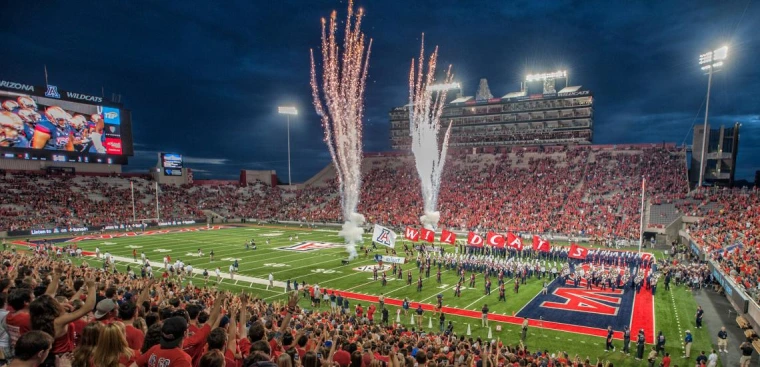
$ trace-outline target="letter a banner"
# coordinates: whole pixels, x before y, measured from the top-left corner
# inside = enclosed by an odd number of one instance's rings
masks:
[[[372,239],[372,241],[381,245],[393,248],[395,246],[396,234],[391,230],[385,227],[375,224]]]

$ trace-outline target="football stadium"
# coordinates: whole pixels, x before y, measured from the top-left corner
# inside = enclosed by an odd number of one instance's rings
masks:
[[[578,83],[566,69],[535,71],[522,77],[504,96],[494,96],[486,78],[474,86],[463,86],[421,36],[419,56],[412,59],[408,82],[385,111],[388,150],[366,150],[374,138],[367,132],[364,91],[373,89],[369,77],[372,41],[363,32],[364,10],[349,1],[322,22],[321,42],[312,42],[307,106],[279,105],[277,117],[287,121],[287,174],[265,165],[234,167],[240,178],[216,178],[173,141],[198,142],[181,131],[149,154],[150,167],[135,171],[139,148],[153,143],[140,141],[142,103],[122,103],[121,97],[73,92],[50,83],[40,85],[0,72],[0,230],[3,264],[0,268],[0,365],[37,366],[417,367],[476,366],[758,366],[760,318],[760,191],[736,177],[741,123],[709,124],[706,107],[703,121],[692,125],[690,143],[631,139],[630,143],[597,142],[602,130],[594,111],[610,101]],[[301,180],[291,181],[291,123],[307,111],[316,111],[313,124],[321,123],[321,155],[330,161]],[[707,103],[713,77],[733,55],[728,46],[700,55],[698,67],[708,76]]]

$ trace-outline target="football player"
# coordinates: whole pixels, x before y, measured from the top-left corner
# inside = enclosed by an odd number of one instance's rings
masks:
[[[74,150],[80,152],[84,151],[85,147],[89,141],[88,136],[88,132],[86,128],[85,129],[87,123],[86,119],[82,114],[77,114],[69,120],[69,126],[71,127],[72,133]]]
[[[90,121],[87,122],[87,127],[90,144],[85,149],[85,151],[89,151],[91,153],[99,153],[103,154],[107,152],[103,144],[105,140],[104,129],[104,124],[103,117],[99,114],[92,114],[90,117]]]
[[[35,111],[29,108],[21,108],[17,113],[24,123],[24,135],[26,139],[30,142],[32,141],[33,137],[34,130],[36,125],[41,119],[41,115]]]
[[[38,108],[36,103],[31,97],[27,96],[21,96],[17,98],[18,103],[20,106],[20,108],[28,108],[36,112]]]
[[[2,108],[7,111],[11,112],[15,112],[19,109],[19,105],[16,101],[12,100],[7,100],[3,102],[2,103]]]
[[[32,144],[32,148],[39,149],[48,149],[73,151],[73,141],[72,132],[68,122],[70,115],[60,107],[56,106],[50,106],[45,111],[45,118],[36,124]]]
[[[8,111],[2,111],[0,114],[0,146],[5,147],[28,147],[28,143],[21,133],[23,130],[24,125],[20,117]]]

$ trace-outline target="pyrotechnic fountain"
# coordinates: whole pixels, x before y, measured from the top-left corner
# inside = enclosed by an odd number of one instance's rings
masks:
[[[336,39],[337,21],[337,11],[332,11],[328,26],[326,20],[322,17],[322,37],[321,48],[322,54],[321,95],[313,51],[310,49],[311,69],[310,81],[315,109],[321,119],[325,134],[324,139],[327,145],[337,173],[344,223],[339,234],[345,238],[350,260],[357,256],[355,244],[362,240],[364,216],[356,212],[360,197],[361,179],[363,98],[366,82],[372,39],[365,45],[365,38],[360,29],[363,12],[361,8],[354,14],[352,0],[348,4],[348,14],[346,20],[343,48],[340,50]]]
[[[424,33],[421,47],[417,70],[415,75],[415,59],[412,60],[409,77],[409,90],[410,126],[412,138],[412,151],[415,157],[416,168],[421,182],[422,195],[424,202],[424,215],[419,218],[425,228],[435,229],[440,218],[440,214],[437,210],[437,201],[440,188],[442,171],[444,167],[451,127],[448,127],[441,143],[438,139],[441,126],[440,119],[446,99],[447,91],[452,84],[451,65],[446,71],[443,85],[434,85],[438,50],[437,46],[428,61],[427,74],[424,70]]]

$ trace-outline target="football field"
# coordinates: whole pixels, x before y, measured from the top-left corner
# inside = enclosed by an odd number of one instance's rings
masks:
[[[614,340],[617,352],[605,352],[605,325],[615,325],[616,338],[621,337],[617,325],[648,325],[648,333],[663,331],[667,338],[666,349],[675,359],[681,357],[683,332],[690,328],[694,336],[693,351],[711,350],[711,338],[704,329],[694,329],[695,301],[686,288],[673,286],[667,292],[662,283],[653,297],[650,293],[635,294],[631,291],[587,291],[552,282],[547,296],[540,295],[545,279],[529,278],[515,294],[513,279],[506,277],[506,302],[498,301],[499,295],[497,277],[492,276],[491,295],[485,295],[483,274],[477,274],[475,287],[462,288],[460,297],[455,297],[454,288],[460,278],[455,271],[442,267],[441,283],[436,281],[437,266],[432,268],[429,278],[419,271],[413,258],[403,265],[403,280],[387,271],[387,286],[373,279],[372,267],[377,265],[373,254],[387,254],[382,246],[367,256],[360,249],[358,258],[345,265],[346,252],[335,228],[312,229],[274,225],[249,225],[214,229],[198,228],[166,229],[128,235],[124,233],[82,236],[73,239],[82,250],[108,252],[117,257],[116,267],[123,272],[129,265],[139,277],[141,253],[148,258],[157,277],[162,273],[164,255],[191,265],[197,273],[188,280],[197,286],[204,286],[203,269],[207,270],[210,276],[207,285],[238,291],[245,290],[267,300],[284,299],[285,293],[283,287],[267,288],[266,282],[255,282],[250,278],[267,279],[271,273],[276,281],[304,283],[340,293],[349,299],[351,311],[359,303],[365,308],[382,293],[390,310],[390,319],[412,328],[411,311],[421,303],[425,310],[422,328],[439,332],[438,316],[431,310],[439,295],[443,296],[445,322],[452,321],[456,335],[500,339],[506,344],[519,345],[523,315],[531,318],[526,344],[531,351],[538,347],[552,353],[566,351],[571,358],[577,354],[583,358],[610,360],[617,366],[635,366],[643,363],[621,353],[622,340]],[[480,312],[485,303],[489,308],[489,327],[481,327]],[[412,310],[397,316],[398,305],[405,297],[410,301]],[[240,270],[231,279],[228,268],[237,258]],[[258,249],[247,249],[245,243],[254,238]],[[301,307],[314,309],[308,299],[301,299]],[[99,260],[88,258],[90,266],[102,266]],[[453,253],[455,246],[443,245],[446,252]],[[407,274],[411,270],[413,283],[407,285]],[[630,349],[635,352],[635,329]],[[422,290],[416,288],[420,276],[423,280]],[[218,267],[222,275],[218,283],[215,271]],[[329,306],[322,302],[321,310],[328,310]],[[463,285],[469,285],[469,271]],[[137,261],[133,260],[133,249],[137,255]],[[209,255],[214,250],[213,262]],[[645,355],[652,346],[647,345]],[[379,321],[379,312],[374,319]]]

